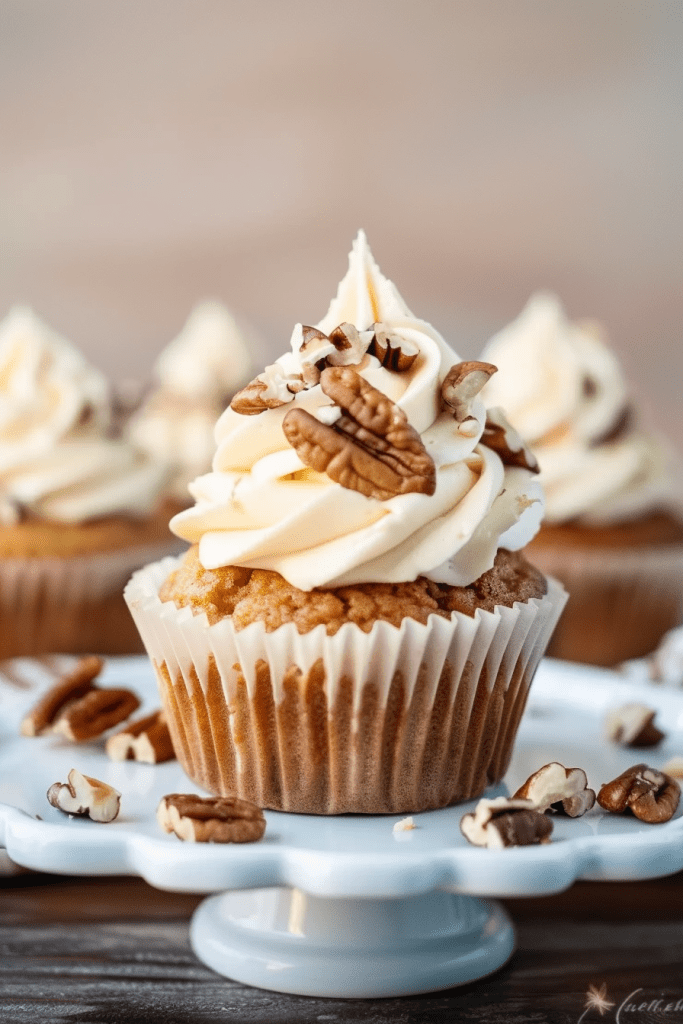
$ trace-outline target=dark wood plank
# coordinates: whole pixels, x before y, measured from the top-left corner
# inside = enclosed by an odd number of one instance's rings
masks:
[[[582,883],[555,897],[506,901],[518,928],[518,950],[506,968],[475,984],[433,995],[389,1000],[331,1000],[289,996],[252,989],[219,977],[198,962],[188,944],[188,921],[198,897],[159,892],[137,879],[63,879],[25,875],[9,880],[0,890],[0,1019],[3,1024],[62,1024],[202,1024],[222,1020],[247,1024],[291,1022],[357,1021],[369,1024],[466,1021],[475,1024],[574,1024],[582,1014],[589,985],[607,985],[607,997],[616,1004],[602,1018],[595,1010],[584,1019],[612,1024],[616,1007],[636,988],[636,1005],[662,1000],[658,1011],[628,1012],[628,1024],[683,1021],[683,875],[645,883]],[[679,1011],[663,1009],[681,999]]]

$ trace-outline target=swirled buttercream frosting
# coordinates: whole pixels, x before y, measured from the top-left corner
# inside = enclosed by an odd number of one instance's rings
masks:
[[[113,514],[146,515],[155,506],[168,469],[161,464],[154,464],[128,443],[110,438],[111,410],[107,380],[74,349],[27,308],[16,307],[0,325],[0,487],[4,509],[14,509],[16,515],[28,513],[54,521],[73,523]],[[10,523],[9,515],[2,515],[0,521]]]
[[[546,521],[556,524],[575,520],[596,525],[628,521],[657,510],[677,508],[672,455],[665,441],[643,427],[636,413],[618,361],[605,342],[600,327],[592,321],[570,323],[558,299],[550,293],[535,293],[519,317],[496,334],[484,349],[484,357],[498,365],[500,371],[486,385],[481,395],[488,403],[504,405],[510,421],[532,449],[539,461],[546,498]]]
[[[126,434],[138,448],[153,457],[171,463],[175,471],[169,486],[173,495],[180,500],[186,500],[188,483],[210,467],[215,448],[214,425],[235,391],[247,378],[251,369],[251,357],[247,341],[230,312],[218,301],[204,301],[194,308],[180,334],[163,350],[154,367],[156,385],[142,407],[131,419]]]
[[[467,586],[492,567],[497,548],[521,549],[537,531],[543,509],[542,491],[523,454],[522,442],[497,410],[487,428],[487,410],[477,393],[496,367],[481,363],[463,363],[435,329],[413,315],[393,284],[381,274],[360,231],[349,257],[349,268],[326,315],[315,325],[296,324],[288,351],[239,393],[218,421],[212,472],[199,477],[189,486],[196,505],[172,518],[171,529],[179,536],[199,545],[199,559],[206,569],[229,565],[275,570],[299,590],[371,582],[406,582],[421,576],[456,586]],[[485,444],[485,430],[496,440]]]

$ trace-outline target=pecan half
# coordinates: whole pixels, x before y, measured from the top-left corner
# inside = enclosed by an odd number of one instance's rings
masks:
[[[294,408],[285,415],[282,426],[286,437],[305,465],[319,472],[323,472],[342,486],[380,500],[387,500],[400,494],[415,492],[432,495],[436,487],[435,465],[403,411],[350,367],[325,368],[321,376],[321,388],[342,410],[342,415],[331,425],[322,423],[303,409]]]
[[[69,772],[67,784],[56,782],[47,790],[47,798],[50,804],[68,814],[88,816],[94,821],[104,823],[112,822],[119,814],[121,794],[112,787],[101,781],[84,775],[74,768]]]
[[[461,832],[471,844],[493,849],[550,842],[550,836],[553,830],[553,824],[549,817],[538,810],[530,800],[500,797],[493,799],[483,799],[479,801],[473,813],[464,814],[460,823]]]
[[[157,821],[165,832],[174,834],[181,840],[192,842],[242,843],[259,840],[265,832],[266,822],[262,810],[248,801],[232,797],[201,797],[189,794],[171,794],[162,798],[157,810]]]
[[[453,414],[456,421],[463,424],[470,416],[471,404],[493,374],[497,372],[497,367],[490,363],[475,361],[469,361],[456,364],[449,370],[441,386],[442,401]]]
[[[487,417],[481,440],[483,444],[495,451],[505,465],[520,467],[537,473],[541,470],[535,456],[519,434],[507,419],[501,407],[495,407],[487,410]]]
[[[419,354],[419,347],[412,342],[391,331],[381,323],[375,323],[370,330],[374,332],[368,347],[369,353],[375,356],[384,367],[399,373],[407,372],[412,366]]]
[[[593,807],[596,797],[595,792],[587,787],[587,775],[581,768],[566,768],[558,762],[551,762],[532,774],[514,795],[514,799],[530,799],[538,811],[544,812],[550,809],[563,812],[571,817],[578,817]]]
[[[605,722],[605,732],[608,739],[621,745],[630,747],[641,748],[657,746],[666,735],[654,725],[656,711],[646,705],[638,703],[628,703],[608,713]]]
[[[66,675],[42,697],[26,715],[21,724],[21,734],[25,736],[38,736],[51,731],[61,712],[69,705],[95,689],[94,680],[100,673],[104,664],[101,658],[94,656],[87,656],[80,659],[72,671]]]
[[[641,763],[628,769],[615,779],[601,787],[596,800],[604,809],[613,813],[623,813],[630,810],[638,819],[646,823],[664,823],[672,818],[678,806],[680,795],[680,787],[674,779],[666,774]]]
[[[111,728],[126,720],[140,705],[139,699],[129,689],[121,688],[101,689],[97,688],[89,692],[63,710],[53,725],[52,732],[63,736],[70,741],[79,743],[95,739]]]
[[[157,764],[176,758],[170,734],[163,710],[158,710],[147,716],[128,724],[124,728],[107,739],[105,746],[108,756],[115,761],[134,760],[142,763]]]

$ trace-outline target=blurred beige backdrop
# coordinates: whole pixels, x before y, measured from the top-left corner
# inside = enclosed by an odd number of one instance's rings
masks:
[[[516,314],[535,287],[556,288],[572,315],[603,318],[640,396],[682,448],[683,272],[683,0],[310,0],[134,0],[95,4],[90,0],[0,0],[0,313],[18,299],[28,302],[117,379],[148,375],[154,356],[180,327],[195,299],[217,295],[261,330],[264,341],[256,361],[271,359],[286,346],[293,322],[319,320],[344,271],[351,238],[363,225],[382,269],[395,280],[410,306],[449,336],[463,356],[474,356],[490,333]]]

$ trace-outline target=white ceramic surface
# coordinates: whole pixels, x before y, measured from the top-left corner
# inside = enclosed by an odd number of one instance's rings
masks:
[[[576,879],[636,879],[668,874],[683,868],[683,809],[666,825],[652,826],[595,809],[580,819],[555,818],[552,844],[490,852],[467,845],[459,830],[460,817],[472,804],[414,815],[416,830],[394,834],[392,827],[400,816],[306,816],[267,812],[267,831],[261,843],[238,846],[190,845],[161,833],[154,816],[159,797],[168,792],[198,792],[175,762],[158,766],[109,762],[101,742],[76,747],[52,736],[29,740],[18,735],[20,717],[69,659],[55,658],[42,663],[17,659],[0,676],[0,841],[15,862],[36,870],[85,875],[137,874],[161,889],[206,893],[240,889],[205,902],[194,917],[192,936],[196,951],[210,966],[234,978],[269,988],[311,994],[364,996],[426,991],[468,981],[499,967],[512,951],[512,928],[498,906],[467,897],[539,895],[563,890]],[[506,781],[510,792],[550,759],[584,768],[594,789],[640,759],[658,767],[683,750],[683,691],[669,690],[602,670],[546,660],[538,671]],[[114,785],[123,794],[120,818],[108,826],[66,816],[46,803],[45,790],[74,767]],[[627,751],[602,739],[602,722],[606,709],[635,699],[653,706],[668,737],[655,751]],[[144,700],[143,711],[157,705],[155,684],[149,662],[144,657],[110,659],[102,683],[131,686]],[[410,928],[396,929],[398,919],[411,922]],[[440,950],[425,959],[419,952]]]

